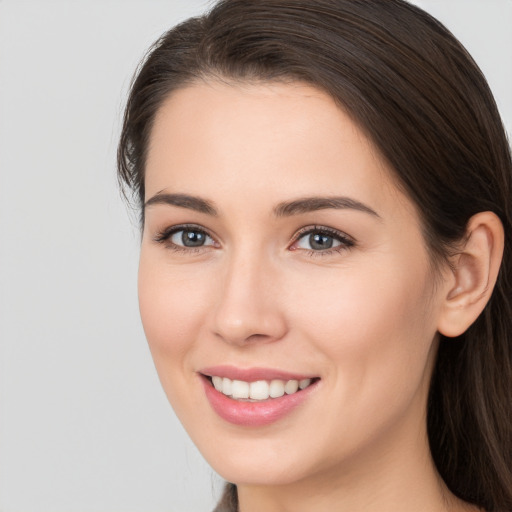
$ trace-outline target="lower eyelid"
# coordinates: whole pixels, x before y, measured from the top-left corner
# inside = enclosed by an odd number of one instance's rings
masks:
[[[320,250],[304,249],[302,251],[307,254],[308,257],[323,257],[336,256],[352,249],[352,246],[344,245],[343,244],[329,249],[324,250]]]

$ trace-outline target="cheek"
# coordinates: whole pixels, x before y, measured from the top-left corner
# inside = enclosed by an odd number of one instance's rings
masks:
[[[357,268],[338,269],[329,273],[329,279],[312,277],[308,282],[297,280],[295,292],[295,307],[309,330],[320,332],[326,330],[332,332],[332,338],[346,339],[354,342],[352,348],[356,350],[362,344],[379,341],[374,336],[380,338],[379,347],[394,341],[386,338],[386,333],[399,332],[405,335],[428,324],[430,315],[428,277],[422,268],[408,268],[402,271],[402,266],[397,263],[392,265],[388,260],[374,265],[361,265]],[[390,270],[391,265],[395,267],[394,271]],[[387,267],[388,272],[381,271]],[[302,291],[296,290],[300,286]]]
[[[389,432],[392,425],[407,424],[406,417],[415,423],[415,428],[422,421],[434,352],[431,348],[435,335],[434,313],[430,305],[430,288],[427,274],[421,269],[410,268],[407,272],[388,272],[383,274],[380,266],[374,271],[369,264],[360,274],[353,268],[324,284],[310,289],[309,296],[297,293],[302,299],[297,309],[302,311],[302,317],[295,322],[302,327],[301,338],[308,344],[316,345],[311,360],[315,360],[315,354],[322,354],[320,363],[326,370],[323,376],[329,408],[322,404],[315,413],[323,419],[317,435],[331,441],[330,450],[326,462],[336,463],[341,453],[347,456],[352,452],[379,438],[383,432]]]
[[[197,338],[205,308],[205,296],[206,290],[204,286],[198,286],[199,283],[185,272],[177,272],[173,268],[146,255],[143,249],[140,260],[138,282],[139,304],[144,331],[158,371],[160,372],[162,364],[177,366],[186,364],[185,356]]]
[[[208,280],[171,266],[158,255],[144,252],[144,247],[141,252],[138,281],[139,304],[141,317],[146,337],[161,384],[178,417],[183,419],[192,415],[192,423],[196,423],[200,420],[195,417],[195,411],[201,410],[201,404],[197,394],[191,393],[191,380],[195,375],[191,358],[201,337],[200,331],[204,323],[204,317],[208,302]]]
[[[354,268],[342,270],[327,282],[318,280],[314,292],[297,294],[302,300],[297,309],[301,312],[301,323],[305,338],[313,341],[331,363],[332,372],[327,376],[338,390],[348,397],[365,397],[369,400],[376,399],[384,394],[396,394],[417,388],[422,378],[436,330],[435,313],[432,306],[428,272],[422,264],[415,267],[409,263],[408,267],[402,266],[399,261],[382,261],[376,265],[364,265],[364,272],[359,272]]]

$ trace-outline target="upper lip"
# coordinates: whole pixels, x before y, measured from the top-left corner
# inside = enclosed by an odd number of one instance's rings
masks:
[[[247,382],[253,382],[261,380],[282,380],[286,381],[291,380],[296,380],[311,379],[317,377],[317,376],[309,374],[297,373],[276,369],[259,367],[247,368],[241,368],[229,365],[220,365],[199,369],[199,373],[209,377],[215,376],[226,377],[232,380],[239,380]]]

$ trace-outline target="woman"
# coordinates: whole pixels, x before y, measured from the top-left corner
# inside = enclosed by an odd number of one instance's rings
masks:
[[[511,155],[493,98],[481,73],[460,44],[436,20],[402,0],[224,0],[203,17],[191,19],[168,32],[153,46],[134,80],[127,106],[119,149],[119,177],[139,201],[143,231],[139,277],[139,297],[142,320],[160,380],[175,411],[204,457],[229,483],[217,511],[351,510],[378,511],[512,510],[511,347]]]

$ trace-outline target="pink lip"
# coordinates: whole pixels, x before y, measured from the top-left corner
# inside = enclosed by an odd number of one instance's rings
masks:
[[[284,395],[281,397],[258,402],[248,402],[235,400],[228,397],[215,389],[208,378],[202,375],[200,377],[202,381],[206,396],[212,408],[216,413],[220,417],[226,421],[233,424],[246,427],[262,427],[276,422],[293,411],[297,407],[307,400],[307,399],[316,389],[319,381],[315,381],[305,389],[290,395]],[[267,380],[260,371],[256,371],[257,378],[253,380],[245,378],[239,379],[251,382],[255,380]],[[292,380],[287,375],[283,380]],[[273,378],[277,378],[276,373],[272,373]],[[228,377],[222,371],[220,375]],[[217,372],[213,375],[219,375]]]
[[[317,377],[313,375],[298,374],[275,369],[263,368],[259,368],[257,367],[244,369],[226,365],[222,365],[212,367],[204,368],[199,371],[202,374],[210,377],[215,376],[226,377],[232,380],[242,380],[248,382],[254,382],[260,380],[269,380],[277,379],[286,381],[291,380],[299,380]]]

